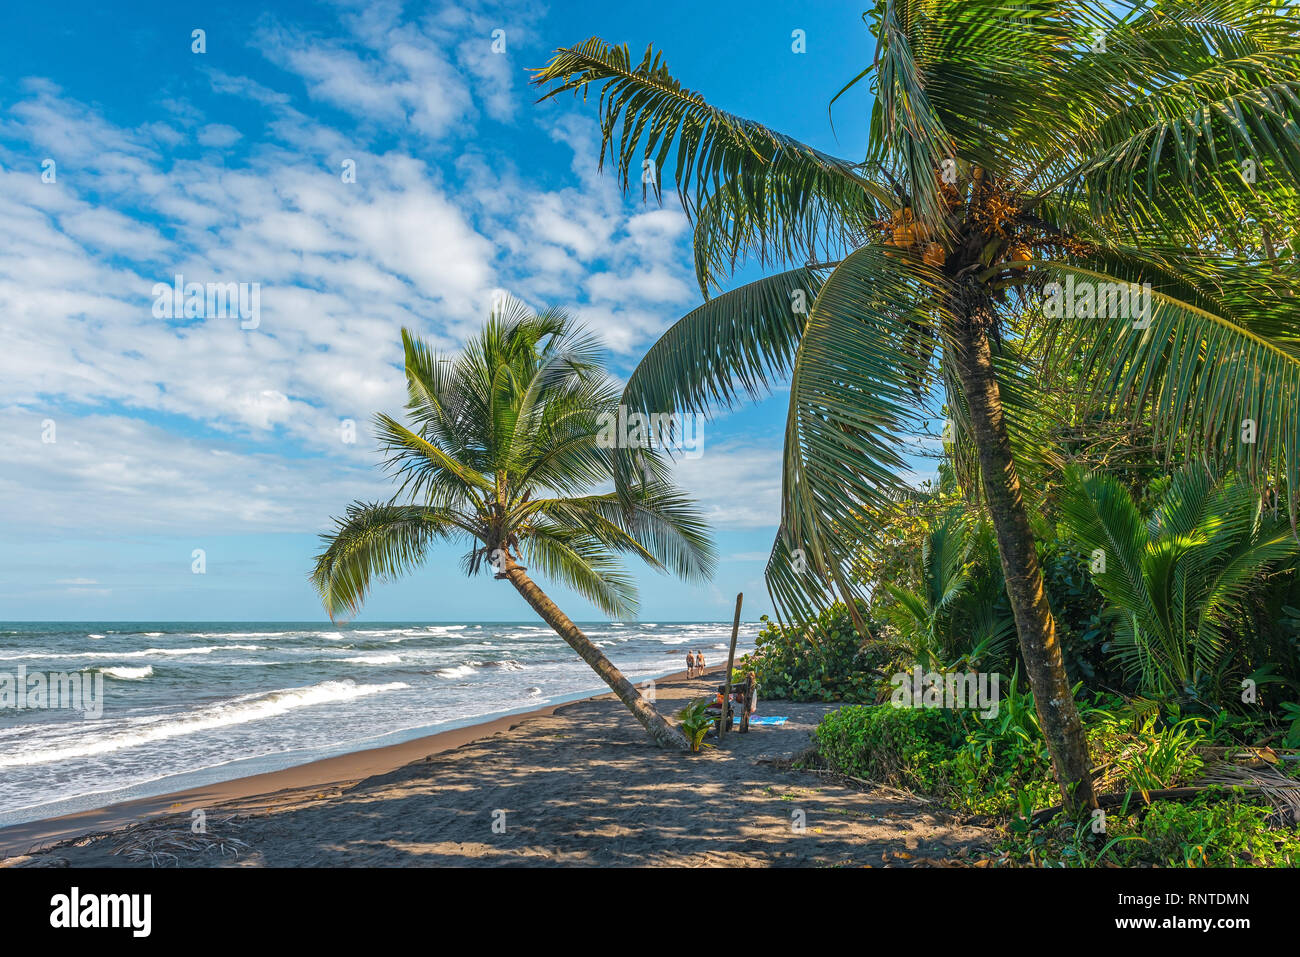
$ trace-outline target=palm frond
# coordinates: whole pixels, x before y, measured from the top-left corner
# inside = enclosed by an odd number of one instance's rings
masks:
[[[1139,279],[1150,282],[1149,307],[1140,317],[1108,305],[1103,315],[1074,314],[1060,317],[1089,376],[1096,402],[1121,414],[1145,413],[1170,452],[1180,441],[1186,455],[1229,456],[1251,475],[1284,475],[1293,517],[1300,502],[1300,327],[1293,314],[1300,286],[1277,276],[1253,275],[1247,270],[1203,259],[1180,270],[1181,286],[1164,280],[1161,274],[1133,260],[1130,270],[1111,269],[1109,273],[1061,263],[1053,267],[1059,275],[1079,278],[1096,290],[1128,287]]]
[[[752,400],[767,395],[772,382],[789,374],[807,317],[823,282],[817,271],[801,268],[761,279],[720,295],[697,307],[667,330],[646,353],[629,379],[622,399],[630,408],[644,411],[706,413],[714,406],[731,408],[742,389]]]
[[[572,589],[615,620],[635,619],[638,606],[635,583],[611,556],[604,542],[589,538],[571,529],[545,526],[536,528],[522,541],[522,553],[525,561],[550,579]]]
[[[660,173],[674,160],[673,177],[686,210],[693,216],[707,197],[724,192],[752,211],[762,211],[769,228],[783,221],[801,221],[809,204],[832,201],[839,195],[875,191],[879,187],[859,174],[858,165],[822,152],[756,123],[718,109],[678,82],[652,47],[635,66],[626,46],[612,46],[595,37],[578,46],[559,50],[545,67],[534,73],[533,84],[546,88],[542,100],[568,92],[585,97],[593,86],[599,87],[602,136],[602,167],[606,156],[616,164],[619,180],[626,188],[634,176],[641,177],[643,197],[648,191],[661,198]]]
[[[882,247],[870,246],[855,251],[827,279],[809,317],[793,374],[785,446],[781,532],[786,555],[806,558],[806,570],[770,558],[767,571],[769,587],[776,601],[790,603],[787,610],[794,618],[808,618],[830,583],[853,608],[846,569],[854,560],[855,545],[881,530],[881,517],[888,515],[908,485],[901,438],[918,433],[922,417],[914,384],[932,376],[929,353],[903,347],[907,328],[932,329],[936,321],[938,277],[914,259]]]
[[[315,558],[312,580],[332,619],[343,613],[356,614],[375,581],[390,581],[409,572],[423,562],[428,547],[433,541],[469,534],[471,526],[453,509],[423,506],[357,502],[347,508],[346,516],[336,520],[335,530],[321,537],[326,548]]]

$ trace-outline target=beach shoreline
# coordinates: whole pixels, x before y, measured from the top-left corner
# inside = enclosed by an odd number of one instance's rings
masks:
[[[509,731],[530,720],[545,717],[577,704],[613,695],[606,691],[549,703],[536,708],[481,720],[396,743],[359,749],[286,767],[117,802],[97,808],[56,814],[0,828],[0,863],[50,846],[91,835],[114,831],[156,817],[180,814],[238,803],[269,806],[324,789],[340,790],[360,782],[481,739]],[[685,670],[650,679],[659,682],[679,682],[686,678]],[[707,667],[705,674],[721,674],[726,666]]]
[[[404,743],[212,786],[10,828],[0,835],[9,857],[0,867],[488,867],[505,866],[688,867],[791,867],[900,866],[967,860],[990,853],[995,832],[962,820],[932,800],[803,768],[799,759],[810,751],[813,731],[836,702],[760,701],[759,714],[779,721],[732,733],[696,754],[658,748],[614,694],[606,693],[499,718]],[[666,715],[715,690],[722,666],[693,679],[676,674],[655,683],[656,706]]]

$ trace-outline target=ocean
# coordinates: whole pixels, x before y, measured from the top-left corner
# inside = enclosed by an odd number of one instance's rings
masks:
[[[279,622],[0,622],[0,702],[7,686],[12,699],[25,671],[25,690],[39,686],[33,675],[78,674],[87,697],[43,702],[30,690],[24,707],[0,707],[0,827],[292,766],[360,749],[393,744],[489,718],[609,690],[554,632],[540,623],[356,623],[338,626]],[[725,663],[731,623],[647,623],[580,623],[586,633],[635,684],[684,669],[687,650],[702,650],[709,665]],[[752,650],[758,623],[741,626],[737,655]],[[94,689],[102,680],[102,698],[96,706]]]

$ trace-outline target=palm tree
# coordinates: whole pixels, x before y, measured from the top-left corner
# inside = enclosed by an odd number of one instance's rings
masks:
[[[1162,440],[1235,453],[1243,468],[1282,475],[1293,504],[1300,485],[1300,333],[1295,316],[1296,261],[1273,222],[1296,207],[1300,174],[1300,51],[1295,13],[1273,0],[1156,0],[1126,7],[1083,0],[877,0],[867,18],[875,39],[875,59],[849,85],[869,79],[874,93],[868,154],[862,161],[840,159],[718,108],[679,84],[652,48],[640,62],[596,38],[559,52],[533,78],[547,97],[598,90],[604,149],[627,187],[649,165],[672,180],[694,225],[694,260],[705,303],[679,321],[651,348],[626,386],[625,401],[638,409],[703,411],[765,394],[772,379],[790,376],[781,527],[765,574],[776,604],[795,617],[857,588],[849,575],[856,542],[870,539],[904,487],[905,438],[938,412],[952,421],[951,449],[968,494],[983,496],[993,524],[1021,651],[1064,802],[1073,811],[1094,805],[1086,740],[1071,693],[1036,551],[1023,479],[1040,449],[1019,429],[1032,405],[1032,383],[1067,358],[1079,363],[1090,389],[1081,398],[1115,416],[1147,416]],[[711,290],[745,260],[780,271],[710,299]],[[1054,309],[1063,297],[1048,282],[1087,292]],[[1047,342],[1033,357],[1019,348]]]
[[[1067,469],[1067,493],[1062,503],[1062,521],[1081,548],[1092,556],[1092,578],[1106,601],[1114,626],[1116,654],[1146,694],[1218,704],[1227,692],[1225,674],[1227,646],[1247,599],[1265,585],[1268,572],[1300,551],[1289,529],[1267,517],[1257,490],[1231,478],[1218,483],[1204,466],[1191,466],[1174,474],[1151,520],[1144,520],[1136,503],[1116,477]]]
[[[389,502],[355,502],[324,538],[325,549],[316,559],[312,579],[330,615],[358,612],[374,579],[390,580],[421,565],[434,541],[462,541],[470,545],[462,563],[468,575],[487,570],[510,582],[540,617],[607,683],[661,747],[690,748],[683,732],[667,721],[531,578],[527,565],[571,588],[616,620],[633,616],[637,603],[635,585],[618,564],[617,553],[632,553],[653,567],[696,580],[710,576],[715,558],[705,525],[696,509],[669,483],[667,466],[659,448],[639,449],[645,479],[630,496],[592,489],[611,485],[616,451],[601,435],[618,412],[619,394],[599,365],[597,345],[557,309],[534,315],[518,301],[506,299],[457,358],[441,357],[404,329],[405,374],[408,388],[407,425],[381,413],[374,422],[399,489]]]

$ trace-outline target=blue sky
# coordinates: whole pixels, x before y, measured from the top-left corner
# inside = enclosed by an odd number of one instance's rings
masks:
[[[597,172],[595,110],[568,98],[537,105],[526,75],[555,49],[597,35],[640,52],[653,41],[680,80],[721,106],[849,158],[864,154],[869,94],[857,88],[836,104],[833,133],[827,103],[871,58],[871,41],[858,6],[833,3],[592,4],[558,1],[545,4],[230,4],[136,3],[125,10],[89,3],[14,7],[0,42],[0,461],[0,619],[323,619],[306,577],[319,532],[351,500],[385,495],[367,425],[374,412],[401,410],[400,329],[404,324],[449,351],[480,325],[495,295],[506,291],[536,306],[565,305],[605,340],[612,372],[624,377],[656,335],[700,301],[690,266],[688,224],[674,196],[646,205]],[[714,583],[694,587],[643,570],[642,619],[725,620],[737,590],[746,592],[746,619],[770,610],[761,573],[779,513],[780,449],[786,394],[708,423],[701,458],[682,462],[677,478],[700,502],[715,527],[721,563]],[[411,579],[375,589],[363,619],[511,620],[531,617],[523,601],[500,581],[463,578],[456,549],[441,550]],[[153,287],[180,272],[186,281],[260,284],[259,325],[243,330],[238,318],[155,318]],[[578,620],[600,617],[583,601],[557,588],[554,597]],[[805,31],[806,54],[792,51],[792,31]],[[204,29],[206,52],[193,53],[192,30]],[[194,549],[204,550],[206,573],[192,573]],[[357,423],[357,441],[344,442],[341,422]],[[493,31],[504,30],[505,53],[492,52]],[[355,183],[340,175],[351,160]]]

